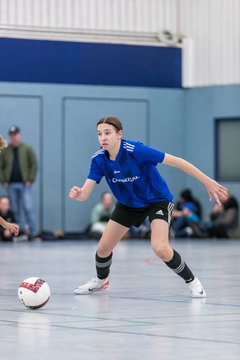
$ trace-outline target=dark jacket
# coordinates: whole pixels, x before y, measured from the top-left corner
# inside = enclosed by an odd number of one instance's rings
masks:
[[[222,225],[229,229],[234,228],[238,226],[238,219],[239,215],[238,210],[239,212],[239,206],[237,200],[232,196],[230,196],[227,201],[223,204],[223,212],[217,213],[212,212],[210,217],[213,222],[214,226]]]
[[[33,183],[35,180],[37,172],[37,161],[36,156],[31,146],[21,143],[18,148],[19,164],[23,181],[24,183],[29,182]],[[13,146],[9,143],[8,147],[3,150],[0,154],[0,182],[3,184],[9,182],[11,177],[13,162]]]
[[[223,211],[219,213],[213,212],[212,213],[210,217],[210,218],[212,222],[212,227],[209,231],[209,235],[212,237],[223,238],[233,238],[238,237],[239,231],[238,225],[239,211],[239,206],[237,200],[232,196],[230,196],[228,200],[223,204]]]

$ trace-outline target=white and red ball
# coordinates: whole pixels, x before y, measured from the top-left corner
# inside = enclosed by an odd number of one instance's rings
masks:
[[[48,303],[51,293],[49,286],[45,281],[39,278],[35,277],[30,277],[32,278],[28,278],[22,282],[19,286],[18,293],[18,297],[22,304],[26,306],[27,308],[32,309],[37,309],[42,307]]]

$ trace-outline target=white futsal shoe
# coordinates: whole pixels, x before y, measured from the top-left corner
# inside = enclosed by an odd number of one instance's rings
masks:
[[[197,277],[195,277],[194,280],[187,284],[190,289],[192,293],[192,297],[195,298],[204,298],[206,297],[206,293],[201,283]]]
[[[107,289],[109,286],[109,279],[107,278],[102,280],[96,277],[94,278],[93,278],[85,284],[82,285],[78,287],[74,290],[74,293],[77,295],[82,295],[89,294],[93,292]]]

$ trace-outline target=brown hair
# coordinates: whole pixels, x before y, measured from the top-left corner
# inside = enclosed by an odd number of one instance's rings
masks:
[[[0,136],[0,153],[1,151],[1,150],[7,146],[7,142],[5,141],[1,135]]]
[[[110,115],[106,116],[102,118],[98,121],[97,126],[100,124],[106,123],[107,124],[114,126],[117,130],[118,131],[123,130],[123,127],[121,122],[118,117],[113,116]]]

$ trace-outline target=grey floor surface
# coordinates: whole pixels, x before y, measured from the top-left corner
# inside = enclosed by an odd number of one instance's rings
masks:
[[[76,296],[72,294],[72,289],[95,275],[94,262],[96,242],[91,240],[70,242],[26,243],[0,244],[1,259],[0,264],[0,359],[36,360],[41,359],[62,360],[82,359],[95,360],[142,359],[181,360],[185,359],[240,360],[240,241],[221,240],[187,241],[173,241],[172,245],[182,254],[188,264],[201,280],[207,292],[207,299],[191,299],[189,291],[182,279],[173,273],[154,255],[148,241],[124,240],[115,249],[111,275],[111,288],[107,291],[84,296]],[[41,277],[49,283],[52,293],[50,301],[44,308],[37,310],[28,310],[19,301],[17,297],[18,284],[26,278],[33,276]]]

